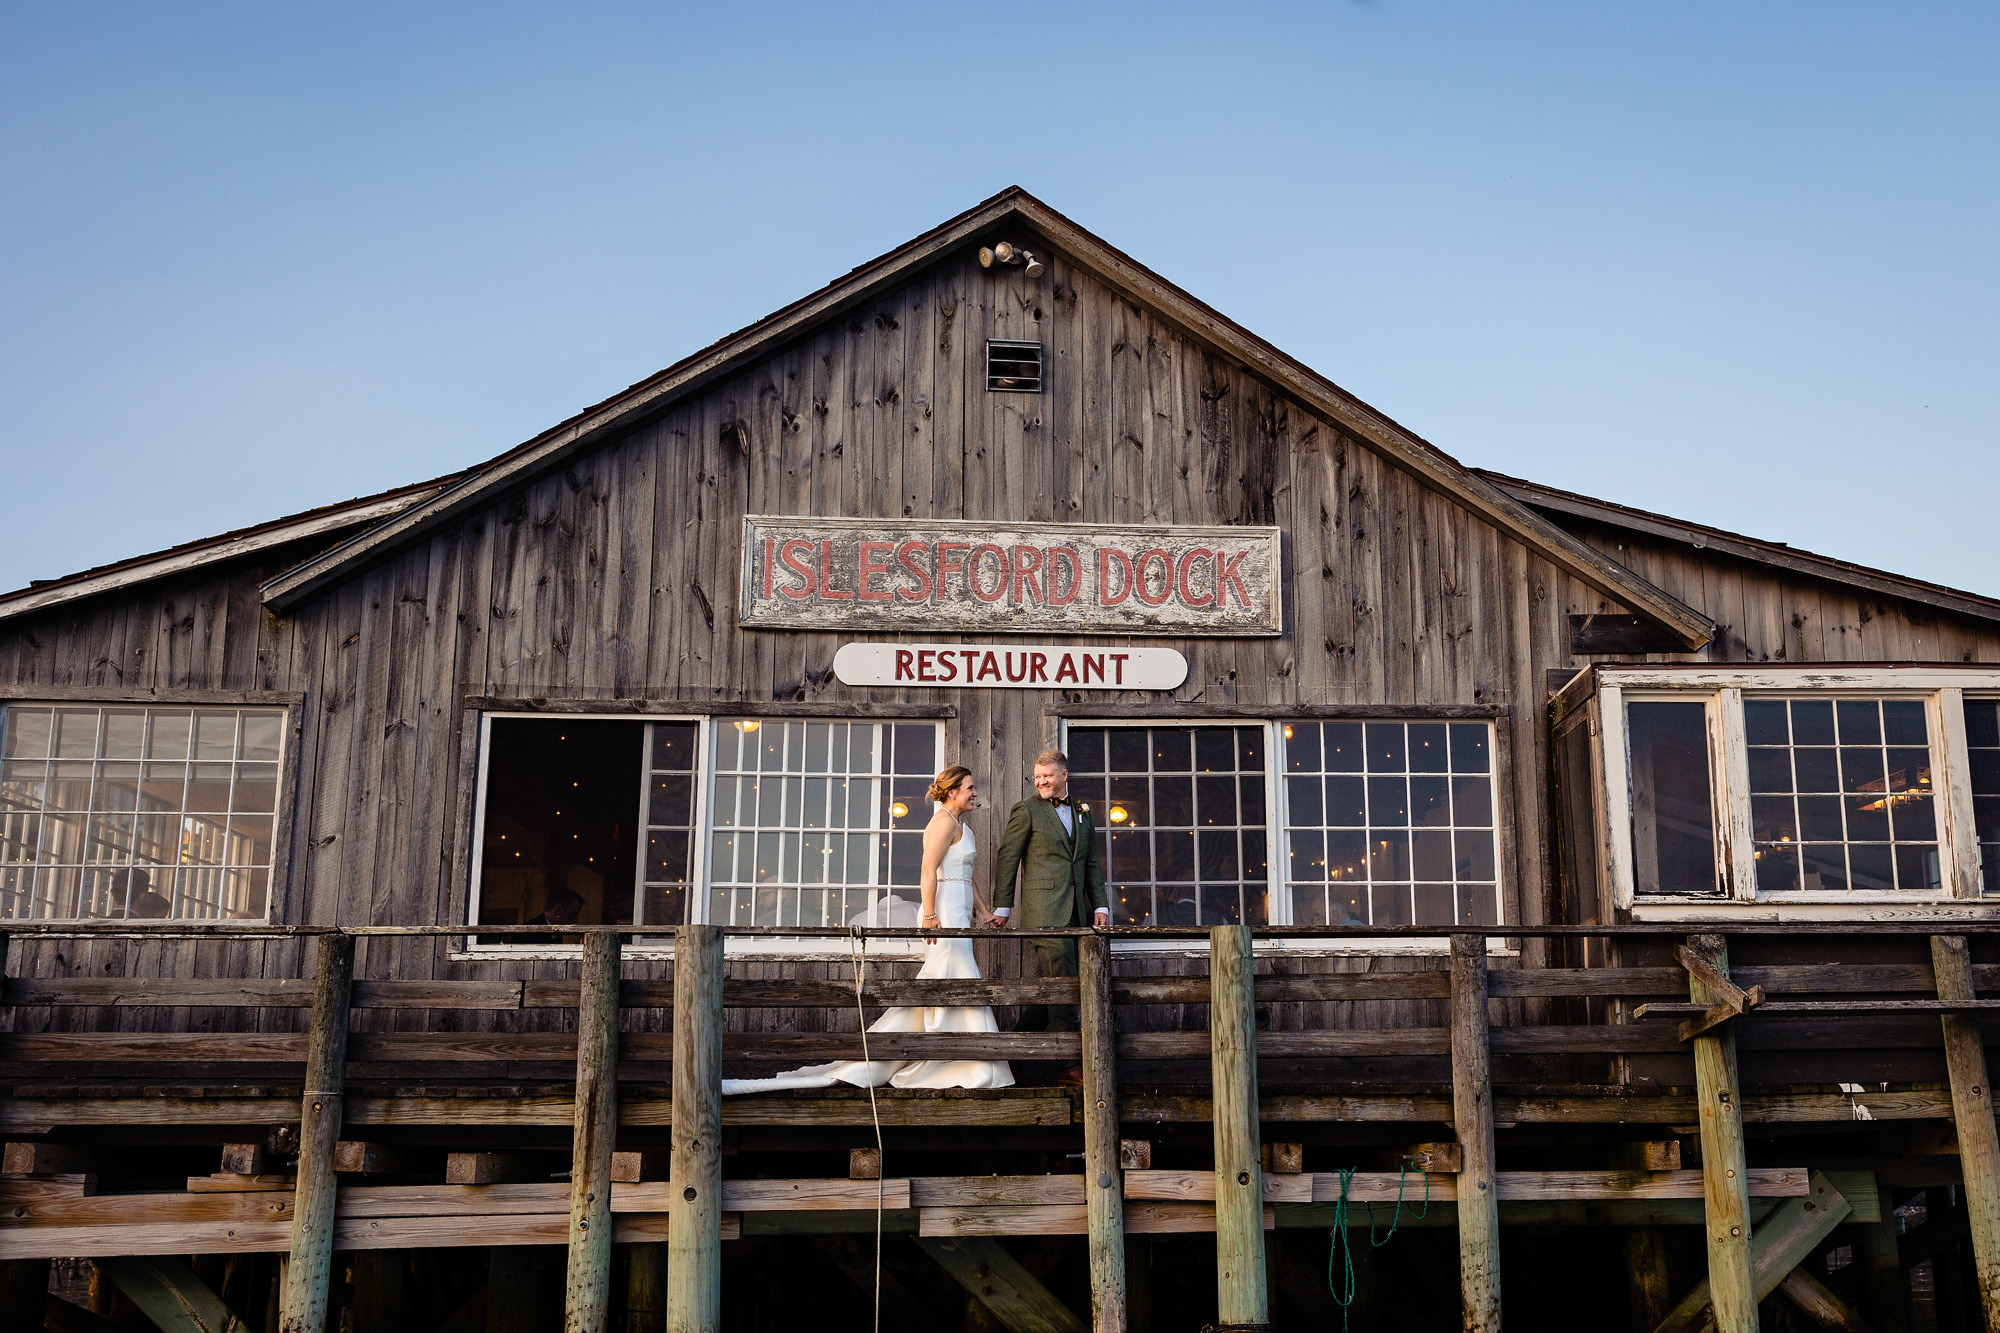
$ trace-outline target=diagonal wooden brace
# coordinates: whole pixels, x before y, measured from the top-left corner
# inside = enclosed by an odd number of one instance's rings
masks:
[[[1702,1014],[1679,1025],[1678,1033],[1680,1040],[1687,1041],[1764,1003],[1765,993],[1761,986],[1752,986],[1746,990],[1737,986],[1686,945],[1678,949],[1678,959],[1689,973],[1710,989],[1718,1000]]]

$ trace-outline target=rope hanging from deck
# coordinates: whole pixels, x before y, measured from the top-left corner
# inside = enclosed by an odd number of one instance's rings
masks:
[[[887,1175],[884,1160],[882,1132],[868,1046],[868,1028],[863,1001],[866,957],[866,939],[861,928],[851,926],[849,937],[850,959],[854,969],[854,995],[861,1032],[861,1043],[864,1069],[868,1071],[867,1090],[877,1156],[877,1195],[875,1225],[875,1255],[873,1333],[880,1333],[883,1265],[885,1180]]]
[[[1357,1169],[1351,1167],[1339,1169],[1340,1186],[1330,1238],[1328,1284],[1332,1298],[1341,1310],[1343,1333],[1347,1330],[1350,1310],[1357,1296],[1357,1282],[1347,1224],[1350,1186]],[[1377,1238],[1372,1201],[1363,1203],[1369,1214],[1369,1248],[1382,1248],[1393,1238],[1400,1223],[1408,1162],[1399,1163],[1397,1197],[1388,1231]],[[1424,1200],[1420,1209],[1412,1209],[1413,1220],[1421,1220],[1427,1216],[1430,1203],[1429,1172],[1424,1172]],[[1335,1264],[1340,1264],[1341,1277],[1336,1281]]]

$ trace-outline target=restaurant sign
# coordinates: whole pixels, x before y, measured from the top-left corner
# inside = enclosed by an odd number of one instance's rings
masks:
[[[1189,674],[1185,656],[1172,649],[964,643],[847,643],[837,650],[832,665],[838,680],[850,686],[901,686],[918,687],[1171,690],[1180,686]]]
[[[739,622],[743,627],[836,630],[865,628],[928,632],[1045,633],[1200,636],[1276,635],[1282,632],[1280,534],[1275,527],[1122,527],[1070,524],[772,517],[752,515],[744,519]]]

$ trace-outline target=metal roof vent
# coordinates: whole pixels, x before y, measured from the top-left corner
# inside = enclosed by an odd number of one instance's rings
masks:
[[[987,344],[987,385],[988,391],[1042,393],[1043,347],[1039,342],[989,340]]]

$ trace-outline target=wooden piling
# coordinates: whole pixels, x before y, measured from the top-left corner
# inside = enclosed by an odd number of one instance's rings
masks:
[[[1218,1306],[1217,1326],[1265,1324],[1269,1319],[1266,1288],[1255,1037],[1254,968],[1251,930],[1243,926],[1221,926],[1211,929],[1210,985]]]
[[[643,1242],[629,1245],[623,1315],[617,1333],[656,1333],[664,1325],[668,1265],[667,1248],[664,1242]]]
[[[1945,1051],[1964,1179],[1967,1216],[1973,1247],[1975,1275],[1986,1329],[2000,1329],[2000,1134],[1996,1126],[1983,1040],[1976,1016],[1968,1013],[1941,1015]],[[1967,942],[1963,936],[1937,935],[1931,941],[1937,996],[1942,1000],[1970,1001],[1976,998]]]
[[[611,1171],[617,1124],[617,1071],[619,1044],[620,936],[607,930],[585,936],[579,1011],[565,1315],[565,1333],[605,1333],[609,1322],[612,1248]]]
[[[1704,1184],[1705,1237],[1711,1298],[1718,1333],[1755,1333],[1759,1326],[1753,1271],[1746,1156],[1733,1023],[1724,1023],[1692,1039]],[[1721,978],[1728,974],[1727,942],[1720,935],[1690,936],[1688,951]],[[1690,970],[1690,997],[1693,1002],[1713,1006],[1724,998]]]
[[[1862,1265],[1867,1316],[1877,1333],[1909,1333],[1907,1277],[1901,1263],[1899,1239],[1891,1189],[1878,1186],[1878,1221],[1857,1226],[1857,1257]]]
[[[1125,1239],[1123,1229],[1123,1180],[1120,1162],[1119,1115],[1114,1044],[1115,1040],[1108,941],[1100,934],[1079,939],[1079,961],[1084,1117],[1084,1170],[1091,1293],[1094,1333],[1127,1333],[1129,1325],[1125,1283]]]
[[[1632,1327],[1641,1330],[1653,1330],[1673,1306],[1664,1231],[1655,1225],[1628,1228],[1623,1239]]]
[[[675,929],[672,1134],[667,1287],[667,1333],[716,1333],[720,1325],[721,1227],[720,1081],[724,967],[723,934],[719,926],[691,925]]]
[[[281,1298],[280,1333],[322,1333],[326,1325],[337,1185],[333,1159],[342,1124],[344,1074],[353,976],[354,938],[342,931],[319,936],[308,1049],[291,1242]]]
[[[1483,935],[1457,934],[1451,937],[1451,1049],[1454,1120],[1463,1162],[1457,1190],[1462,1317],[1465,1333],[1496,1333],[1501,1327],[1499,1209],[1488,1030],[1487,944]]]

